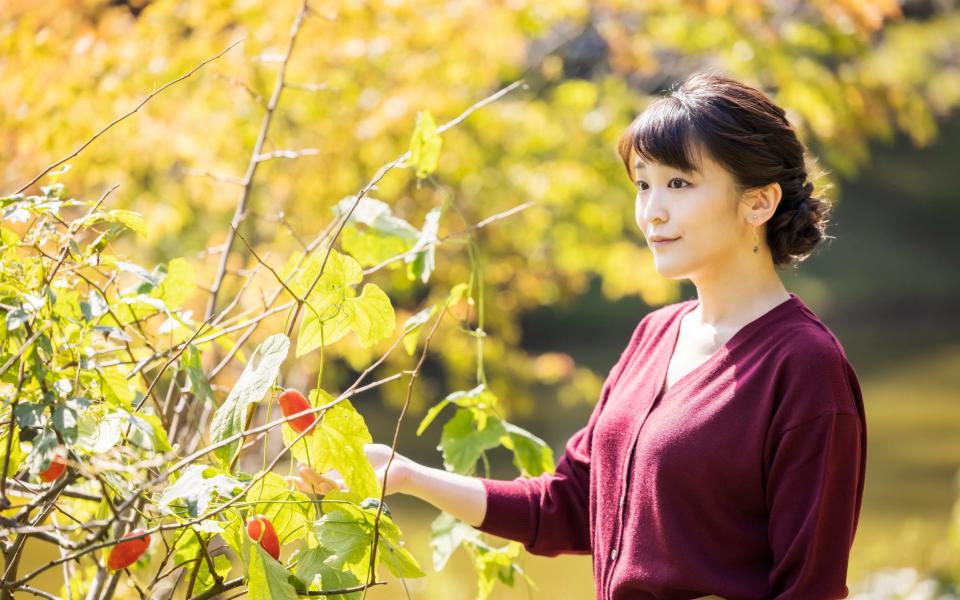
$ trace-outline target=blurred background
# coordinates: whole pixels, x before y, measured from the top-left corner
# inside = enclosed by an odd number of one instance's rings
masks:
[[[507,84],[523,79],[527,85],[480,109],[444,134],[437,172],[420,182],[408,168],[391,171],[370,194],[415,226],[447,199],[454,205],[439,226],[442,235],[529,201],[533,205],[476,231],[474,253],[463,243],[440,244],[430,283],[408,278],[400,264],[372,276],[393,301],[399,323],[474,274],[483,284],[483,369],[507,419],[545,439],[558,458],[568,437],[586,422],[604,379],[637,323],[650,309],[696,296],[694,288],[660,278],[634,221],[633,191],[614,148],[621,131],[648,103],[698,69],[716,69],[761,89],[782,105],[808,147],[816,185],[835,202],[829,242],[783,279],[838,335],[861,381],[868,421],[868,469],[863,509],[849,568],[850,592],[872,598],[954,598],[960,567],[960,516],[956,511],[960,463],[960,273],[958,266],[960,119],[960,11],[952,0],[679,1],[312,1],[289,64],[265,151],[299,150],[300,156],[263,162],[252,190],[242,234],[277,267],[330,222],[337,201],[358,192],[379,167],[406,151],[418,111],[429,111],[442,124]],[[61,178],[73,196],[90,198],[119,183],[110,206],[143,212],[150,227],[147,237],[123,237],[118,249],[149,265],[185,256],[195,266],[194,319],[201,321],[218,255],[238,200],[237,180],[246,168],[300,3],[296,1],[5,0],[0,9],[0,187],[11,193],[158,88],[243,37],[243,42],[183,82],[173,86],[84,150]],[[477,385],[477,341],[454,326],[440,326],[401,429],[399,452],[441,469],[439,423],[415,435],[422,413],[449,393]],[[431,570],[430,523],[438,512],[415,498],[392,496],[391,511],[428,578],[405,582],[413,597],[468,599],[476,596],[476,577],[470,559],[459,551],[441,573]],[[496,587],[491,598],[588,598],[594,593],[589,556],[520,559],[539,589]],[[326,349],[325,388],[343,389],[390,344],[364,348],[351,336]],[[406,393],[407,382],[395,382],[355,401],[377,442],[389,443]],[[316,351],[286,365],[285,385],[307,387],[315,380],[321,355]],[[239,250],[229,260],[224,298],[236,294],[255,261]],[[489,451],[490,476],[507,479],[518,475],[507,450]],[[376,379],[412,367],[416,358],[398,351],[373,373]],[[399,582],[370,591],[373,598],[404,597]],[[213,383],[224,394],[240,371],[226,368]],[[280,318],[264,322],[254,340],[281,329]],[[269,291],[274,282],[260,274],[251,289]],[[52,571],[45,588],[57,592],[58,580]],[[251,292],[243,301],[255,308],[260,294]],[[39,548],[29,560],[49,560]]]

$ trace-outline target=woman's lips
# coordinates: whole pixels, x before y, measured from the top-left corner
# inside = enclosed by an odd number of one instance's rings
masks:
[[[656,241],[652,241],[651,244],[655,247],[662,247],[679,240],[681,238],[675,238],[675,239]]]

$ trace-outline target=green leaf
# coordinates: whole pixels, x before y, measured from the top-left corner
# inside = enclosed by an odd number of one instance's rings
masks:
[[[66,443],[71,444],[77,441],[78,436],[77,413],[74,409],[64,404],[59,404],[54,410],[52,421],[54,426],[60,433]]]
[[[344,228],[340,238],[342,247],[346,253],[354,258],[364,267],[370,267],[381,263],[391,258],[405,253],[413,248],[416,238],[410,240],[369,228],[362,230],[350,224]],[[390,269],[397,269],[403,264],[399,261],[393,261],[386,267]]]
[[[30,474],[35,476],[47,469],[54,455],[54,451],[59,445],[58,439],[53,429],[48,427],[43,429],[41,433],[34,438],[32,444],[32,448],[27,458]]]
[[[21,428],[35,428],[40,427],[43,423],[43,415],[46,408],[44,404],[32,403],[24,403],[22,402],[13,409],[18,423]]]
[[[407,221],[392,214],[392,209],[389,204],[365,195],[353,210],[347,224],[359,223],[381,234],[411,241],[418,239],[419,231]],[[348,212],[356,201],[356,196],[345,196],[331,209],[338,220]]]
[[[555,467],[552,449],[540,438],[521,428],[509,423],[503,423],[508,434],[501,439],[501,443],[507,448],[513,451],[514,456],[513,463],[521,472],[525,476],[534,477],[546,472],[553,473]]]
[[[7,331],[14,331],[20,328],[22,325],[30,320],[30,313],[22,309],[18,308],[7,313],[6,318],[6,325]]]
[[[307,585],[309,590],[315,591],[352,588],[360,585],[361,581],[354,573],[334,568],[325,562],[334,554],[322,546],[311,548],[304,547],[296,554],[297,562],[296,575]],[[330,600],[360,600],[363,591],[358,591],[347,594],[337,594],[325,596]]]
[[[224,540],[237,556],[244,556],[244,540],[249,539],[245,530],[245,525],[242,513],[238,509],[230,507],[221,513],[222,522],[222,531],[221,536]]]
[[[201,361],[201,353],[192,343],[189,347],[185,357],[181,359],[182,364],[186,369],[191,391],[194,395],[194,401],[199,402],[202,404],[209,400],[213,401],[215,397],[209,381],[203,369]]]
[[[441,571],[446,565],[453,552],[460,546],[463,541],[480,543],[480,534],[475,528],[445,512],[441,513],[431,524],[431,534],[430,545],[433,549],[432,561],[435,571]]]
[[[246,424],[248,411],[251,405],[260,402],[271,386],[276,378],[281,364],[288,354],[289,340],[284,334],[275,334],[266,339],[256,350],[226,400],[215,413],[210,426],[210,441],[211,445],[226,439],[242,431]],[[241,443],[241,439],[237,439],[215,450],[215,456],[225,465],[229,465],[239,450]]]
[[[269,472],[263,478],[252,485],[246,496],[247,501],[256,502],[248,513],[252,515],[263,514],[270,520],[275,529],[281,544],[303,537],[307,532],[307,522],[314,520],[314,503],[306,494],[290,488],[286,481],[279,475]]]
[[[22,462],[23,454],[20,446],[19,435],[19,428],[14,425],[12,439],[10,443],[10,453],[7,473],[6,476],[12,478],[18,471]],[[9,417],[9,413],[0,420],[4,424],[0,436],[0,452],[7,453],[8,433],[10,429],[7,425]],[[5,474],[0,474],[1,477]]]
[[[417,429],[416,434],[419,437],[425,430],[435,419],[439,414],[450,402],[448,399],[444,399],[429,409]]]
[[[86,301],[82,301],[79,303],[83,316],[87,322],[92,322],[108,312],[109,307],[106,301],[100,293],[96,290],[90,290]]]
[[[310,255],[290,279],[288,285],[292,291],[302,298],[306,295],[308,290],[313,286],[310,292],[310,302],[323,318],[330,318],[344,298],[343,288],[349,285],[359,283],[363,277],[363,269],[355,259],[331,249],[322,275],[319,274],[327,251],[322,250]],[[299,260],[300,254],[291,256],[285,278],[292,272],[292,266]]]
[[[362,417],[348,400],[344,399],[328,409],[319,423],[290,449],[296,459],[310,466],[320,474],[335,469],[343,478],[348,488],[363,498],[380,496],[381,487],[374,471],[364,451],[364,446],[372,442],[372,438]],[[316,389],[309,393],[310,404],[314,407],[330,403],[335,399],[324,390]],[[283,440],[288,444],[298,435],[286,422],[282,427]]]
[[[175,258],[166,265],[165,274],[159,286],[150,291],[151,295],[161,299],[167,307],[173,308],[181,306],[194,289],[195,285],[195,272],[192,264],[183,258]]]
[[[194,560],[199,560],[199,568],[193,589],[189,591],[189,595],[212,588],[215,582],[206,559],[203,554],[197,532],[191,526],[183,532],[176,544],[173,559],[174,564],[180,564],[190,560],[188,571],[192,571]],[[229,558],[221,553],[212,557],[215,570],[222,580],[228,576],[232,568],[232,564]],[[208,539],[207,546],[209,551],[210,545]]]
[[[9,247],[17,246],[20,242],[20,238],[16,232],[6,227],[0,227],[0,246]]]
[[[316,524],[315,531],[321,546],[331,553],[324,563],[334,568],[349,570],[362,581],[366,580],[377,510],[373,508],[365,509],[343,500],[349,496],[333,490],[323,498],[325,510],[329,506],[333,507]],[[382,561],[396,577],[425,577],[415,558],[402,544],[399,530],[390,517],[383,512],[380,516],[377,558],[377,567]],[[379,578],[378,570],[374,575]]]
[[[305,311],[298,336],[296,355],[299,357],[323,345],[329,345],[341,339],[351,331],[355,331],[362,346],[368,347],[392,334],[395,328],[395,314],[389,298],[377,285],[371,283],[365,284],[359,298],[352,286],[362,280],[362,267],[352,257],[341,254],[333,250],[323,274],[307,301],[309,305]],[[297,275],[291,288],[300,293],[305,293],[310,281],[319,273],[320,257],[314,254],[305,269]]]
[[[412,356],[416,349],[419,335],[419,331],[422,327],[435,313],[439,307],[435,304],[420,311],[406,320],[403,327],[404,334],[403,341],[404,348],[408,354]]]
[[[443,211],[440,207],[433,209],[426,215],[424,225],[414,248],[421,251],[414,255],[407,255],[405,261],[410,264],[408,271],[408,278],[413,279],[420,278],[422,283],[426,284],[435,267],[435,253],[438,236],[439,221]]]
[[[111,449],[119,442],[126,428],[125,426],[126,420],[123,412],[118,411],[112,412],[105,416],[98,415],[88,411],[81,413],[78,422],[79,437],[78,435],[77,445],[91,452],[102,453]]]
[[[160,498],[158,505],[160,509],[169,513],[191,518],[195,518],[207,512],[209,504],[213,501],[230,499],[242,490],[243,485],[239,480],[213,467],[195,464],[187,467],[175,483],[166,489]]]
[[[515,564],[515,560],[519,555],[522,545],[516,542],[511,542],[500,548],[492,548],[481,546],[476,546],[475,565],[478,575],[478,591],[477,600],[487,600],[497,580],[512,586],[514,581],[514,572],[523,573],[520,567]],[[528,582],[533,583],[527,578]]]
[[[120,224],[142,235],[146,235],[146,229],[144,220],[142,215],[132,211],[116,209],[108,211],[99,211],[88,215],[74,222],[74,226],[83,227],[89,227],[99,223],[115,223]]]
[[[470,476],[473,472],[476,462],[486,450],[499,446],[499,438],[507,433],[499,418],[493,417],[486,418],[486,422],[481,427],[475,427],[473,409],[459,409],[453,419],[447,422],[443,429],[439,448],[443,453],[445,469]]]
[[[496,406],[498,398],[483,384],[479,384],[470,390],[464,391],[457,391],[450,394],[440,402],[429,409],[417,430],[418,437],[428,427],[448,403],[453,402],[459,406],[465,408],[475,407],[481,410],[480,415],[485,415],[485,410]],[[481,417],[479,425],[483,427],[485,417]]]
[[[122,372],[119,367],[109,367],[95,370],[99,378],[98,384],[105,398],[115,406],[129,409],[132,407],[131,403],[135,395],[129,381]]]
[[[251,543],[249,537],[244,537],[244,554],[246,560],[248,583],[248,597],[252,600],[295,600],[299,598],[295,584],[299,580],[270,555],[258,544]]]
[[[449,304],[454,305],[462,301],[466,297],[468,297],[469,291],[470,289],[468,284],[462,282],[456,285],[449,291],[448,298]]]
[[[410,156],[408,164],[414,167],[418,178],[424,178],[431,173],[436,170],[442,145],[442,138],[438,135],[437,127],[432,115],[429,111],[418,111],[415,128],[410,140]]]
[[[170,451],[171,447],[167,438],[166,432],[158,416],[139,412],[117,411],[126,413],[126,418],[130,428],[129,441],[145,450],[157,452],[165,452]]]

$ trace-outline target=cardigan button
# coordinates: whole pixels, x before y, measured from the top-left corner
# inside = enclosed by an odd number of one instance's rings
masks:
[[[611,553],[611,561],[616,560],[617,554],[618,556],[618,551],[617,549],[613,549]]]

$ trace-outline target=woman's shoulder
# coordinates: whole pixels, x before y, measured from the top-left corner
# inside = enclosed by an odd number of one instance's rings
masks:
[[[837,335],[799,297],[795,296],[794,310],[785,312],[778,328],[777,334],[774,338],[777,343],[778,359],[786,367],[801,370],[832,368],[845,368],[849,363],[845,350]]]
[[[780,397],[781,409],[787,412],[791,423],[832,413],[863,414],[862,398],[859,383],[855,372],[838,337],[809,307],[800,302],[796,311],[783,323],[776,336],[775,366],[777,377],[776,385]]]

